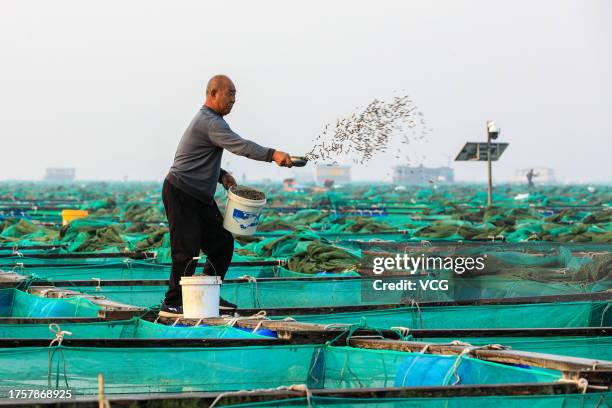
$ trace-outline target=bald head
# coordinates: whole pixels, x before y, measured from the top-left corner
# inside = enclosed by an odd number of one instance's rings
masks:
[[[225,75],[214,75],[208,82],[206,89],[206,96],[210,95],[214,91],[219,91],[230,87],[234,87],[233,83],[229,77]]]
[[[236,89],[233,83],[229,77],[225,75],[214,75],[208,82],[206,90],[206,100],[205,105],[222,116],[229,114],[235,102]]]

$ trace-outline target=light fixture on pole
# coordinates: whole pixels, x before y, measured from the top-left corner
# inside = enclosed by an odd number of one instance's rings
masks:
[[[492,161],[497,161],[508,146],[508,143],[492,143],[491,140],[497,139],[501,130],[496,125],[494,121],[486,121],[487,143],[475,142],[467,142],[457,156],[455,161],[487,161],[488,185],[488,206],[492,206]]]

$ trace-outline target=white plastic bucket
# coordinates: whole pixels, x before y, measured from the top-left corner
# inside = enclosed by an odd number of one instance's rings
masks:
[[[197,275],[199,276],[182,277],[180,283],[182,291],[183,305],[183,318],[197,319],[212,317],[219,317],[220,287],[222,282],[220,277],[215,276]]]
[[[252,235],[256,232],[261,212],[266,203],[266,199],[257,200],[253,200],[241,197],[228,190],[228,197],[223,227],[230,232],[237,235]]]

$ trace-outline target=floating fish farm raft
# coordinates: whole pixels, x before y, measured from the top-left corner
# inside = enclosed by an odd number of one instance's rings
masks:
[[[159,407],[201,406],[432,407],[604,407],[612,405],[612,209],[612,186],[546,186],[527,192],[524,186],[498,185],[491,208],[481,185],[428,186],[348,185],[325,191],[287,192],[277,185],[258,185],[268,200],[256,235],[236,238],[233,262],[221,288],[221,296],[239,307],[234,314],[202,319],[170,319],[157,317],[170,273],[171,258],[167,224],[157,183],[94,183],[61,185],[5,182],[0,185],[0,404]],[[410,271],[391,261],[406,259],[434,260],[433,264]],[[469,258],[480,258],[484,268],[466,267]],[[225,193],[218,190],[218,203],[223,205]]]

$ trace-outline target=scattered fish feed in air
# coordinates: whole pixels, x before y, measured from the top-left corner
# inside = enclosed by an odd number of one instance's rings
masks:
[[[426,126],[423,114],[408,95],[394,97],[389,101],[375,99],[364,107],[357,107],[356,112],[336,120],[335,124],[327,124],[321,134],[316,137],[311,151],[306,154],[307,158],[315,163],[337,163],[337,158],[349,156],[355,164],[364,164],[371,160],[377,154],[385,152],[398,141],[400,145],[397,149],[395,158],[400,160],[403,153],[407,162],[411,161],[405,148],[411,141],[424,139],[432,130]]]

